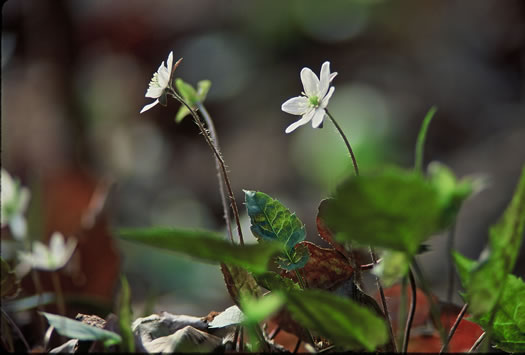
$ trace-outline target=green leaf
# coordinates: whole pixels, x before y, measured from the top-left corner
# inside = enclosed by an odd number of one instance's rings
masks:
[[[295,250],[295,245],[305,239],[306,235],[305,227],[296,215],[292,213],[283,205],[280,202],[261,192],[251,191],[244,190],[245,194],[245,202],[251,221],[251,232],[261,241],[268,241],[279,242],[283,247],[283,257],[279,262],[280,266],[288,270],[293,270],[304,266],[308,259],[308,250]]]
[[[175,117],[175,121],[176,123],[180,123],[190,112],[186,106],[182,105],[181,105]]]
[[[497,308],[492,327],[492,339],[496,347],[507,352],[525,352],[525,283],[520,279],[509,273],[505,284],[505,288]],[[490,314],[485,314],[484,316],[472,319],[486,330],[490,327]]]
[[[276,243],[267,243],[255,245],[234,245],[223,239],[222,235],[210,231],[168,228],[144,228],[140,229],[123,229],[119,231],[120,236],[124,239],[163,249],[182,253],[188,256],[194,257],[206,262],[215,263],[228,263],[240,266],[251,272],[260,273],[267,271],[267,266],[273,255],[280,251],[280,246]]]
[[[302,291],[286,291],[287,300],[286,307],[292,314],[293,318],[303,326],[333,341],[334,344],[350,350],[363,350],[372,351],[389,340],[386,324],[384,320],[370,310],[347,298],[341,297],[322,290],[306,290]]]
[[[405,275],[408,271],[412,258],[411,256],[404,252],[395,251],[391,250],[386,250],[382,255],[382,261],[374,268],[372,272],[378,276],[379,276],[382,282],[385,287],[390,287]]]
[[[85,324],[84,323],[61,316],[43,312],[39,312],[45,316],[49,324],[55,328],[60,335],[74,339],[96,341],[102,341],[105,346],[109,346],[121,343],[121,337],[116,333]]]
[[[186,102],[191,106],[195,105],[198,100],[197,92],[195,90],[191,85],[185,82],[182,79],[178,78],[175,81],[175,85],[179,93]]]
[[[278,311],[282,307],[286,300],[286,298],[284,294],[278,291],[274,291],[261,298],[247,297],[241,298],[241,305],[245,318],[243,322],[245,324],[256,324],[266,319],[270,316]]]
[[[12,301],[6,302],[2,302],[2,307],[5,311],[10,312],[20,312],[25,311],[45,305],[50,304],[56,302],[56,297],[54,293],[49,292],[45,292],[40,294],[17,299]]]
[[[467,277],[461,278],[465,283],[466,295],[469,305],[469,313],[478,316],[491,312],[496,306],[504,288],[507,276],[513,269],[521,246],[525,224],[525,166],[524,168],[518,186],[509,205],[497,224],[491,227],[489,231],[489,247],[484,251],[482,260],[470,271]]]
[[[20,289],[20,284],[15,274],[11,269],[8,263],[4,259],[0,257],[0,270],[1,274],[0,287],[0,298],[4,299],[5,298],[10,298],[15,297],[18,293]]]
[[[133,333],[131,329],[132,320],[131,307],[131,298],[129,284],[126,278],[123,275],[121,278],[121,291],[119,301],[119,321],[120,333],[123,339],[122,348],[123,352],[135,353],[135,343]]]
[[[336,191],[333,202],[327,206],[325,216],[326,225],[332,230],[337,231],[336,238],[340,241],[356,241],[364,245],[371,245],[405,252],[411,255],[415,254],[423,241],[442,229],[442,218],[443,208],[439,202],[439,196],[436,190],[421,174],[392,167],[376,175],[353,177],[345,181]]]
[[[284,290],[288,291],[293,290],[301,290],[301,287],[297,283],[290,279],[281,277],[280,275],[274,272],[268,272],[263,274],[257,275],[255,278],[258,284],[267,289],[271,291],[278,290]]]
[[[209,80],[202,80],[197,83],[197,97],[200,103],[204,102],[211,87],[211,81]]]
[[[429,125],[437,110],[437,107],[433,106],[426,115],[424,119],[417,139],[415,153],[415,170],[420,172],[422,171],[423,157],[424,145]]]

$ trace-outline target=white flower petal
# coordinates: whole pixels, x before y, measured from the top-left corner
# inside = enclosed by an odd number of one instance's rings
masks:
[[[290,99],[283,103],[281,107],[282,111],[295,115],[302,115],[306,113],[308,111],[309,107],[309,99],[303,96],[298,96],[300,97],[295,97]]]
[[[159,103],[159,100],[156,100],[152,103],[144,106],[140,112],[140,114],[150,109],[155,106]]]
[[[325,110],[322,108],[318,108],[317,110],[316,108],[314,115],[312,119],[312,127],[315,128],[319,127],[323,121],[325,116]]]
[[[24,240],[27,233],[27,223],[23,215],[19,214],[17,214],[13,217],[12,217],[9,223],[9,227],[13,236],[15,239],[20,241]]]
[[[155,99],[161,96],[164,91],[164,89],[160,87],[154,86],[150,86],[147,91],[145,95],[145,97],[153,98]]]
[[[323,63],[321,70],[320,76],[320,80],[318,94],[319,98],[321,98],[325,96],[328,90],[328,89],[330,82],[330,63],[331,62],[327,61]]]
[[[169,80],[170,76],[171,73],[168,70],[164,65],[164,63],[163,61],[161,69],[160,67],[157,73],[158,73],[157,80],[158,78],[158,85],[163,89],[165,89],[168,85]]]
[[[172,76],[171,75],[173,64],[173,51],[170,51],[167,61],[167,66],[168,76]]]
[[[301,70],[300,75],[304,90],[304,92],[308,97],[313,96],[317,96],[318,94],[319,80],[315,73],[310,69],[306,67]]]
[[[331,73],[330,76],[329,81],[331,82],[338,74],[337,72],[333,72],[335,73]]]
[[[290,133],[300,126],[303,125],[307,124],[312,118],[315,112],[316,111],[312,109],[304,115],[303,116],[301,119],[293,123],[289,126],[286,128],[285,133]]]
[[[335,87],[332,86],[326,96],[322,99],[321,103],[320,108],[325,109],[328,104],[329,101],[333,94],[335,90]]]

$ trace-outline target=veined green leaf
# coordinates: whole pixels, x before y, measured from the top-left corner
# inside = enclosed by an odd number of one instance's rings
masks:
[[[272,291],[281,290],[301,290],[299,284],[288,278],[283,278],[278,274],[274,272],[268,272],[255,276],[256,280],[258,284],[267,289]]]
[[[287,299],[286,307],[291,313],[293,318],[303,326],[331,340],[336,345],[349,350],[363,350],[372,351],[389,340],[386,324],[384,320],[370,310],[349,299],[321,290],[305,290],[303,291],[289,291],[285,292]]]
[[[292,270],[300,268],[304,266],[308,260],[308,251],[303,249],[301,250],[296,250],[295,245],[304,240],[306,236],[305,227],[296,215],[292,213],[283,205],[280,202],[261,192],[251,191],[245,190],[245,202],[251,221],[251,232],[261,241],[279,242],[283,247],[283,255],[281,260],[278,260],[279,265],[287,270]]]
[[[58,333],[63,336],[75,339],[83,340],[102,341],[105,346],[109,346],[121,343],[121,337],[116,333],[85,324],[81,322],[65,317],[44,312],[39,312],[45,316],[50,325],[54,326]]]
[[[131,329],[132,320],[131,307],[131,296],[130,291],[129,284],[127,280],[124,276],[121,276],[121,291],[119,299],[119,325],[123,340],[122,347],[125,352],[135,353],[135,343],[133,333]]]
[[[119,235],[124,239],[163,249],[177,252],[200,259],[202,261],[214,263],[220,263],[222,262],[232,264],[242,267],[249,271],[256,273],[261,273],[267,271],[267,266],[273,255],[282,249],[277,243],[267,243],[255,245],[234,245],[224,239],[222,235],[211,231],[167,228],[144,228],[142,229],[123,229],[119,231]]]
[[[332,230],[337,232],[336,239],[340,241],[356,241],[364,245],[371,245],[405,252],[411,255],[415,254],[423,241],[442,229],[442,218],[443,208],[440,204],[439,195],[434,186],[420,174],[413,171],[407,171],[397,168],[389,168],[378,174],[367,176],[352,177],[344,182],[336,191],[333,202],[327,206],[325,216],[326,225]]]

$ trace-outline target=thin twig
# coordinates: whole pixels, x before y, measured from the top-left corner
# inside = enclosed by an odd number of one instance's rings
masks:
[[[468,303],[465,303],[457,317],[449,333],[446,341],[443,345],[440,351],[440,354],[447,351],[447,348],[452,338],[456,331],[456,330],[460,323],[466,312],[468,307]]]
[[[244,246],[244,242],[242,234],[242,229],[240,223],[240,219],[238,210],[234,194],[232,190],[231,185],[225,165],[225,163],[220,153],[216,148],[212,142],[208,132],[203,125],[198,115],[192,107],[185,102],[185,100],[176,93],[172,88],[170,92],[173,97],[187,108],[194,119],[205,139],[206,142],[212,151],[215,156],[219,161],[228,192],[231,206],[232,207],[237,226],[239,239],[239,243]]]
[[[413,320],[414,319],[417,302],[417,290],[413,272],[409,269],[408,275],[411,287],[411,302],[405,329],[403,342],[402,347],[402,352],[407,353],[408,344]]]
[[[447,244],[448,262],[448,278],[447,301],[448,303],[452,303],[452,299],[454,290],[455,282],[455,278],[454,261],[452,256],[452,252],[454,247],[454,242],[456,222],[454,221],[450,229],[449,233],[447,237]]]
[[[293,354],[296,354],[299,348],[301,343],[301,339],[299,338],[293,351]]]
[[[28,343],[23,334],[16,324],[3,309],[0,308],[1,313],[4,318],[10,325],[13,329],[16,332],[23,343],[27,351],[28,353],[31,349]]]
[[[481,343],[482,343],[486,336],[486,332],[485,332],[481,334],[481,335],[476,341],[473,345],[469,350],[468,353],[470,353],[475,352]]]
[[[227,229],[228,234],[232,243],[234,243],[230,215],[230,210],[228,206],[227,198],[224,186],[224,182],[225,178],[221,169],[221,165],[219,159],[215,157],[216,168],[219,185],[219,190],[224,213],[224,217]],[[210,134],[211,139],[214,145],[216,150],[220,152],[220,148],[218,138],[213,121],[207,110],[201,102],[197,102],[197,107],[205,121]]]

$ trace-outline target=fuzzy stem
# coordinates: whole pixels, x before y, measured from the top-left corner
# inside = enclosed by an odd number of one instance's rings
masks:
[[[349,141],[341,128],[337,122],[329,112],[329,111],[325,109],[325,111],[327,115],[330,119],[336,128],[343,139],[350,155],[354,167],[355,175],[359,177],[359,170],[355,156],[350,144]]]
[[[228,234],[232,243],[234,243],[229,209],[224,184],[225,177],[221,169],[221,164],[218,158],[215,156],[215,161],[216,165],[217,175],[219,183],[219,190],[224,213],[224,217],[226,224]],[[213,121],[207,110],[201,102],[197,102],[197,107],[205,121],[210,134],[211,139],[217,151],[220,152],[220,148],[218,138]]]
[[[417,291],[414,276],[410,269],[408,275],[411,287],[411,300],[409,312],[406,324],[403,342],[402,351],[403,353],[407,353],[408,344],[413,320],[414,319],[417,302]]]
[[[325,109],[325,112],[336,128],[341,136],[347,148],[353,164],[355,175],[359,177],[359,170],[355,155],[352,149],[349,141],[347,137],[340,126],[329,111]],[[380,283],[379,277],[376,276],[376,282],[381,298],[384,313],[387,318],[391,339],[395,347],[395,339],[392,327],[392,322],[391,318],[385,298],[383,289]],[[374,250],[370,245],[370,249],[369,247],[371,257],[374,264],[377,264],[377,258]]]
[[[226,170],[225,163],[220,153],[212,142],[208,132],[207,132],[200,119],[198,115],[192,107],[185,102],[185,100],[176,93],[172,88],[169,93],[178,101],[186,107],[189,111],[204,137],[206,142],[219,162],[224,179],[228,192],[231,206],[233,211],[237,226],[238,230],[239,242],[242,246],[244,243],[240,222],[240,218],[234,194],[232,190],[230,181]]]
[[[449,333],[446,341],[443,345],[440,351],[440,354],[447,351],[447,348],[459,325],[466,312],[468,307],[468,303],[466,303],[462,308],[455,321]]]

